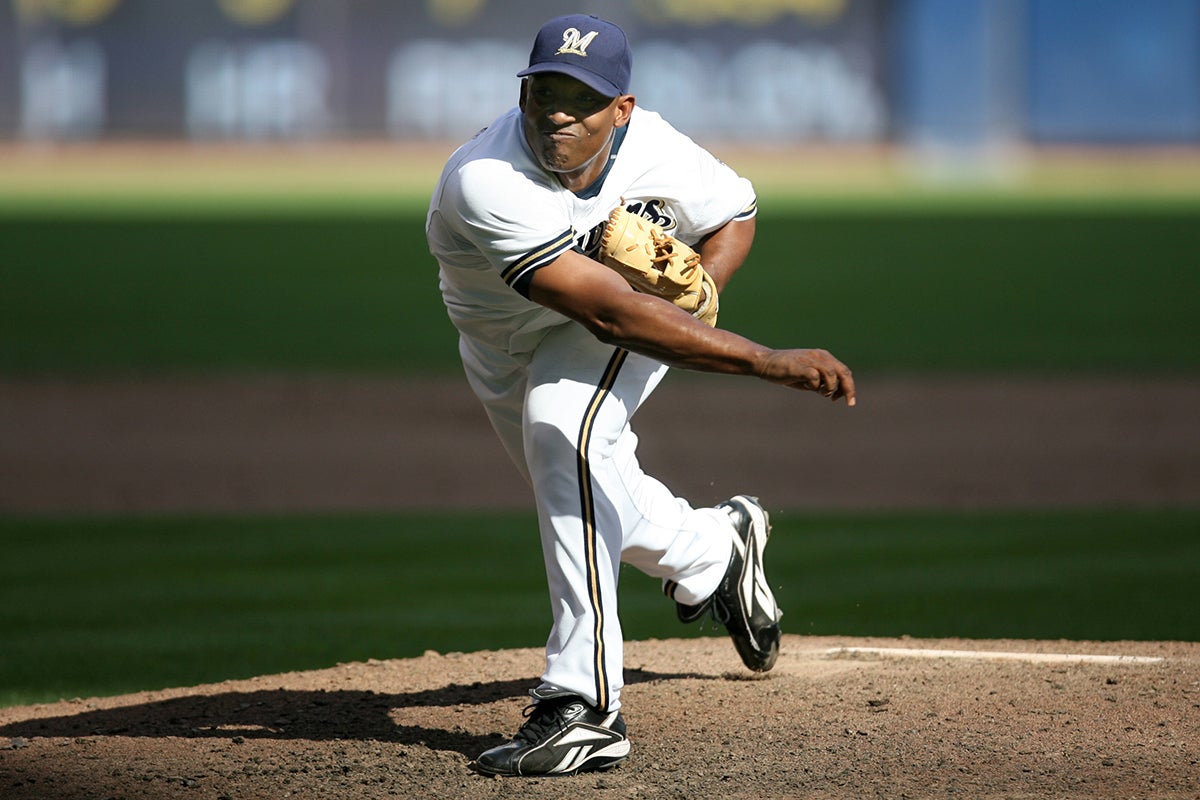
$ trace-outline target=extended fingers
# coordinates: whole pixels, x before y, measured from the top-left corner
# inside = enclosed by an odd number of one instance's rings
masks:
[[[844,369],[839,375],[838,387],[832,397],[835,401],[841,397],[845,398],[848,406],[852,406],[856,405],[856,390],[852,374],[849,369]]]
[[[847,405],[852,406],[856,404],[856,392],[852,374],[848,368],[829,353],[821,351],[821,362],[819,366],[820,382],[816,388],[825,396],[834,401],[844,397],[847,401]]]

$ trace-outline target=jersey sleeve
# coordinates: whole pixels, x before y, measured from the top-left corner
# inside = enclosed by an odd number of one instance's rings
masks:
[[[649,153],[640,153],[641,162],[650,165],[638,182],[640,190],[650,197],[662,197],[675,212],[678,229],[671,233],[691,245],[731,221],[751,218],[757,214],[757,197],[752,183],[706,149],[673,127],[654,112],[643,112],[642,117],[634,117],[634,124],[645,125],[646,135],[639,140],[638,148]]]
[[[686,176],[678,198],[680,237],[695,242],[731,221],[749,219],[757,214],[757,197],[751,182],[738,174],[726,164],[701,147],[694,146],[680,154],[679,158],[684,163],[671,167]]]
[[[574,247],[574,231],[568,214],[552,192],[525,174],[514,170],[511,165],[494,159],[471,160],[461,166],[454,180],[446,182],[441,201],[442,209],[451,204],[458,213],[443,216],[454,228],[455,234],[463,239],[467,249],[485,258],[509,287],[527,297],[529,283],[535,271]]]

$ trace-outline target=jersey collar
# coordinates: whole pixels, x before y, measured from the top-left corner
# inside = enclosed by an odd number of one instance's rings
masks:
[[[620,148],[628,131],[631,121],[624,126],[615,129],[613,141],[608,160],[601,174],[590,184],[575,195],[581,199],[592,199],[598,195],[606,178],[614,164]]]

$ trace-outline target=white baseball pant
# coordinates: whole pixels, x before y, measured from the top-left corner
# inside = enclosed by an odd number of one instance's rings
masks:
[[[731,554],[734,531],[726,513],[710,508],[694,508],[640,468],[635,451],[638,440],[629,421],[669,369],[656,361],[599,342],[581,326],[571,323],[551,328],[531,352],[516,358],[486,343],[463,337],[459,344],[467,377],[509,454],[534,491],[554,622],[546,646],[546,666],[536,695],[577,694],[600,710],[618,710],[623,682],[623,642],[617,596],[620,563],[628,563],[648,575],[676,583],[674,599],[692,605],[710,596],[723,576]]]

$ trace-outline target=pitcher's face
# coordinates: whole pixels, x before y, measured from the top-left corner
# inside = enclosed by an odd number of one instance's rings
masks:
[[[633,96],[605,97],[577,79],[558,73],[540,73],[528,77],[522,85],[520,105],[523,115],[524,136],[539,163],[546,170],[556,173],[568,188],[582,188],[599,176],[605,165],[615,129],[627,124],[633,104]]]

